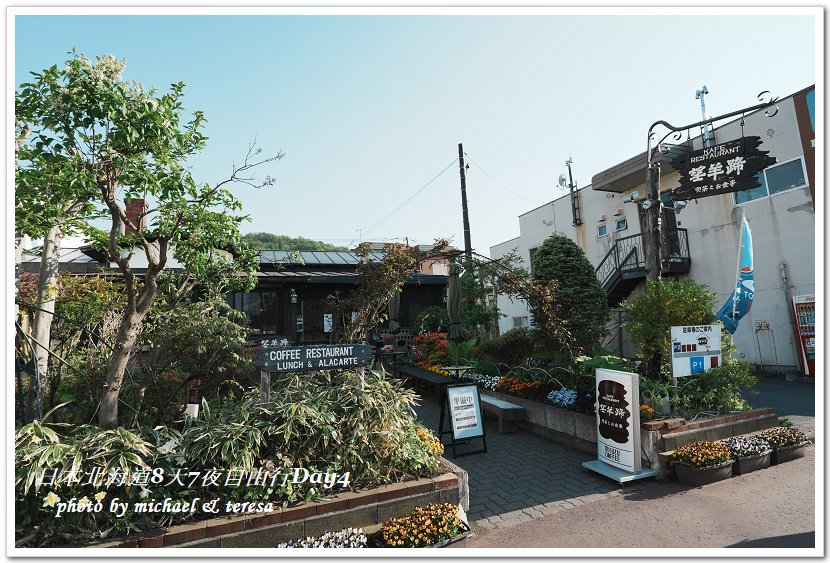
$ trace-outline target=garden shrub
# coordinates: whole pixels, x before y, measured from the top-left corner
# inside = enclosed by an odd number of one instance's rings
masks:
[[[509,366],[517,366],[526,364],[533,354],[533,344],[531,338],[530,329],[523,327],[519,327],[510,330],[499,336],[485,341],[480,344],[480,352],[483,356],[488,358],[497,363]]]
[[[446,307],[436,306],[431,306],[422,310],[411,323],[410,329],[414,333],[434,333],[441,332],[445,333],[449,330],[450,324],[450,320],[448,311]]]
[[[450,360],[448,356],[448,343],[446,339],[446,333],[439,332],[417,335],[412,341],[412,349],[414,362],[419,365],[425,364],[429,365],[444,366],[449,365]]]
[[[713,310],[715,303],[715,294],[709,291],[706,285],[697,283],[689,279],[680,281],[669,278],[659,278],[655,280],[646,281],[646,293],[630,298],[621,305],[629,310],[629,321],[625,327],[638,349],[644,365],[643,374],[655,380],[660,379],[665,382],[671,382],[671,341],[670,326],[699,325],[713,324],[717,319]],[[722,343],[723,357],[727,357],[727,349]],[[728,339],[728,331],[722,331],[723,339]]]
[[[747,363],[733,361],[706,371],[681,378],[679,378],[677,395],[671,397],[672,411],[674,415],[691,418],[700,413],[708,413],[717,414],[749,410],[750,406],[743,398],[741,394],[741,387],[753,387],[757,379],[750,371]]]
[[[607,303],[607,295],[597,279],[594,268],[581,248],[572,240],[565,235],[555,234],[545,240],[532,255],[532,276],[535,281],[548,284],[553,281],[556,287],[553,311],[557,318],[562,320],[565,330],[570,336],[567,342],[551,342],[556,347],[570,347],[573,355],[592,352],[599,344],[600,340],[607,332],[606,325],[610,317],[610,310]],[[534,310],[535,319],[543,312]]]
[[[224,477],[217,482],[176,483],[174,477],[178,472],[201,471],[204,476],[214,469],[269,470],[272,474],[302,467],[311,472],[349,473],[348,486],[362,488],[389,482],[435,475],[444,448],[431,432],[417,424],[413,408],[417,395],[383,373],[365,372],[361,390],[356,371],[340,370],[281,375],[271,388],[272,402],[260,405],[259,390],[245,391],[240,397],[220,396],[203,400],[199,415],[173,427],[104,430],[90,426],[75,427],[47,421],[50,414],[15,431],[15,456],[16,544],[38,546],[83,542],[127,532],[180,523],[194,517],[185,513],[130,513],[117,519],[110,511],[67,513],[55,519],[55,502],[72,498],[95,502],[116,497],[130,503],[147,498],[185,500],[198,496],[206,503],[209,499],[271,501],[280,507],[335,492],[322,484],[270,481],[260,486],[224,486]],[[97,471],[103,482],[50,483],[50,474],[74,470]],[[163,482],[151,480],[151,469],[162,470]],[[146,478],[131,485],[126,470]],[[112,475],[123,477],[123,481],[105,482]]]

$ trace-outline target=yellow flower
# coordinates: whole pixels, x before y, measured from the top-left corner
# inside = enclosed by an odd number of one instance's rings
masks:
[[[37,444],[41,442],[42,440],[41,438],[35,435],[34,434],[31,438],[31,442],[35,444]]]
[[[106,492],[102,491],[95,494],[94,497],[96,501],[102,501],[106,496]]]

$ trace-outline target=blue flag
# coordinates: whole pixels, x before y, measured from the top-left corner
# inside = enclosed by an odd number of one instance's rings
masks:
[[[750,310],[754,296],[754,281],[753,258],[751,234],[748,223],[744,217],[742,221],[738,267],[738,277],[735,290],[717,314],[717,318],[722,321],[726,329],[732,334],[736,331],[739,322]]]

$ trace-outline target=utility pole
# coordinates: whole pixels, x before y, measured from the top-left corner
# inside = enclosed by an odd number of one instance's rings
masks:
[[[466,181],[463,145],[459,142],[458,147],[460,175],[463,221],[464,233],[465,255],[467,261],[472,261],[472,252],[470,230],[466,192]]]
[[[573,226],[578,226],[582,224],[579,211],[578,198],[577,194],[575,191],[576,186],[573,181],[571,168],[572,158],[570,158],[564,163],[568,166],[569,186],[572,208]]]
[[[653,162],[648,165],[646,173],[646,200],[652,202],[646,210],[646,229],[645,238],[646,270],[647,280],[655,280],[660,277],[662,265],[661,224],[661,203],[659,190],[660,182],[660,162]]]

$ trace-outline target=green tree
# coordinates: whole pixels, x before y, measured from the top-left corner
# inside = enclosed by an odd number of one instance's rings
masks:
[[[301,237],[290,237],[286,235],[277,235],[272,233],[260,232],[255,232],[244,234],[243,240],[252,247],[259,250],[315,251],[348,251],[348,247],[334,245]]]
[[[708,290],[706,285],[697,283],[689,279],[681,281],[668,278],[647,281],[645,293],[631,298],[621,304],[629,310],[630,320],[625,326],[635,344],[639,347],[640,353],[645,365],[645,375],[656,380],[661,379],[665,382],[671,382],[671,345],[670,326],[714,324],[716,318],[714,311],[716,295]],[[723,347],[725,357],[727,348]]]
[[[566,236],[555,234],[550,237],[537,249],[532,258],[532,276],[535,281],[544,284],[555,283],[553,310],[570,335],[571,343],[577,353],[591,353],[599,344],[600,340],[607,332],[606,324],[610,317],[606,294],[596,277],[594,269],[579,246]],[[533,307],[534,322],[538,324],[545,312]]]
[[[256,266],[255,253],[240,239],[241,205],[228,188],[235,182],[256,185],[249,175],[252,168],[283,156],[261,158],[252,146],[241,165],[233,167],[231,177],[214,185],[196,182],[186,166],[187,159],[202,149],[207,139],[202,133],[204,114],[195,110],[188,121],[182,104],[184,84],[176,83],[163,95],[121,77],[126,63],[112,56],[99,57],[95,63],[74,52],[63,68],[55,66],[34,75],[34,81],[20,86],[15,105],[23,127],[31,128],[29,139],[20,146],[20,167],[15,194],[24,205],[41,202],[43,218],[23,209],[24,224],[42,229],[55,223],[60,209],[50,203],[58,200],[65,215],[71,210],[73,224],[120,269],[126,301],[118,326],[116,341],[107,367],[97,419],[103,429],[118,426],[118,403],[126,369],[135,352],[142,324],[156,297],[159,280],[172,258],[178,261],[189,275],[187,281],[191,286],[198,280],[223,280],[242,287],[252,287],[253,277],[224,274],[252,272]],[[122,198],[147,200],[146,228],[128,218]],[[143,275],[134,269],[132,257],[139,252],[147,265]],[[61,190],[54,199],[47,190]],[[260,186],[274,183],[268,176]],[[101,220],[109,225],[100,229]]]

